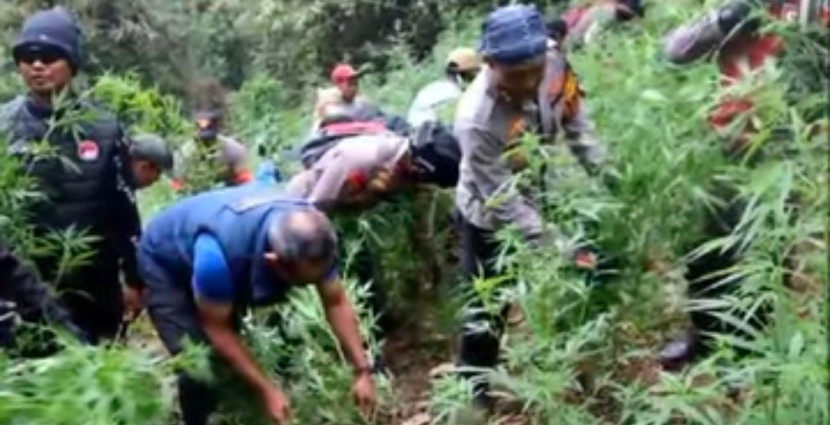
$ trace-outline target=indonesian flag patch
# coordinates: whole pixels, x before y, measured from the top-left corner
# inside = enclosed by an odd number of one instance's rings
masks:
[[[97,160],[100,154],[100,150],[99,145],[94,141],[90,140],[86,140],[79,143],[77,149],[78,157],[83,161],[88,162],[92,162]]]
[[[591,270],[596,269],[598,260],[595,254],[589,251],[585,250],[581,250],[576,254],[575,259],[575,263],[578,268],[587,270]]]

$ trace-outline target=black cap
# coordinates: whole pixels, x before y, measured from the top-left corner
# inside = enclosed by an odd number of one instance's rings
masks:
[[[67,9],[57,6],[53,8],[37,12],[28,18],[24,23],[21,33],[13,46],[12,53],[16,60],[24,51],[46,49],[53,49],[61,53],[75,72],[81,64],[83,46],[82,31],[77,21]]]
[[[174,166],[174,154],[169,144],[160,136],[153,134],[141,134],[131,138],[131,146],[130,151],[131,157],[152,162],[157,165],[166,172],[171,172]]]

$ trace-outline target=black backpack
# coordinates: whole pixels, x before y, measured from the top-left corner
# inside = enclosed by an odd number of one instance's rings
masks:
[[[412,157],[415,168],[416,180],[422,183],[430,184],[445,188],[455,187],[458,181],[461,156],[460,147],[450,128],[438,122],[428,121],[418,127],[413,138],[412,151]]]

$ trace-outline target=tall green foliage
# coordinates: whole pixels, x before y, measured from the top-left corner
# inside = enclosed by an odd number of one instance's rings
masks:
[[[587,92],[587,103],[623,177],[619,190],[611,195],[582,173],[569,158],[530,156],[560,170],[549,200],[548,220],[575,235],[586,231],[585,223],[596,223],[594,233],[602,247],[625,258],[622,276],[607,287],[589,287],[552,253],[532,253],[522,250],[508,258],[512,277],[520,283],[505,296],[522,304],[526,317],[525,332],[512,335],[507,350],[507,367],[493,377],[510,396],[522,403],[537,424],[618,423],[652,425],[671,423],[732,424],[826,423],[826,355],[826,299],[817,295],[826,289],[826,232],[827,190],[815,185],[827,179],[827,137],[815,129],[827,124],[826,116],[816,122],[815,105],[827,101],[821,92],[802,93],[794,99],[783,95],[794,83],[775,65],[731,90],[752,94],[756,102],[754,149],[763,152],[764,161],[757,165],[722,160],[722,141],[707,127],[706,116],[722,95],[717,86],[717,70],[709,63],[677,70],[660,59],[661,37],[696,11],[683,2],[652,9],[643,26],[606,34],[598,44],[571,56]],[[745,278],[738,293],[724,299],[694,299],[684,303],[684,310],[707,309],[745,332],[746,336],[718,335],[719,349],[713,357],[677,375],[660,372],[653,353],[675,328],[679,311],[668,294],[683,291],[683,262],[689,257],[743,243],[748,252],[735,271]],[[720,202],[711,182],[730,182],[750,205],[733,234],[688,251],[700,240],[705,206]],[[783,29],[788,38],[800,40],[789,56],[810,59],[822,47],[791,28]],[[457,387],[443,384],[434,401],[434,413],[450,419],[458,407],[446,399]],[[798,252],[798,261],[811,264],[796,273],[811,283],[794,289],[787,254]],[[754,327],[749,316],[768,307],[773,312],[767,328]],[[497,282],[477,282],[478,293],[490,292]],[[811,249],[795,251],[792,246],[813,240]],[[810,76],[828,82],[827,73],[814,73]],[[752,353],[738,358],[734,346]],[[654,263],[668,264],[668,271],[656,270]],[[508,243],[519,244],[508,235]]]
[[[706,115],[720,97],[716,67],[709,62],[679,69],[661,59],[661,37],[671,28],[698,12],[701,6],[690,0],[651,8],[643,25],[616,28],[571,58],[587,93],[586,102],[623,178],[614,194],[586,175],[569,156],[527,140],[533,170],[544,164],[555,171],[544,199],[546,220],[569,234],[589,237],[624,261],[619,278],[604,286],[590,286],[554,252],[532,252],[509,230],[504,236],[515,252],[502,258],[517,286],[502,292],[498,281],[481,281],[466,290],[516,301],[525,313],[525,325],[509,333],[504,367],[492,377],[505,397],[518,403],[534,424],[818,424],[827,422],[826,283],[827,134],[816,131],[816,120],[826,126],[826,99],[817,88],[828,84],[822,65],[827,48],[791,28],[779,28],[792,47],[783,61],[730,90],[753,94],[757,104],[755,147],[766,159],[758,165],[724,160],[721,141],[706,124]],[[386,110],[403,115],[419,87],[441,76],[445,52],[459,45],[474,46],[479,22],[475,17],[452,15],[454,4],[438,5],[443,18],[456,20],[423,62],[413,58],[411,47],[362,44],[357,38],[341,45],[333,42],[351,25],[368,25],[366,16],[378,17],[398,2],[372,9],[368,3],[190,2],[171,1],[140,13],[159,13],[170,34],[196,29],[182,38],[195,47],[182,51],[179,42],[160,44],[183,63],[239,89],[232,99],[231,126],[252,147],[263,146],[265,155],[278,157],[288,169],[296,166],[284,152],[301,142],[310,122],[310,82],[318,82],[329,63],[347,56],[384,65],[388,72],[367,77],[363,91]],[[360,423],[348,397],[349,375],[312,291],[302,291],[279,309],[283,332],[266,315],[249,317],[245,332],[258,358],[288,389],[300,423]],[[55,388],[66,370],[89,371],[104,365],[111,372],[84,391],[74,386],[58,397],[72,413],[94,398],[90,424],[103,417],[118,423],[148,423],[169,414],[170,395],[156,390],[171,369],[153,370],[142,353],[72,351],[52,360],[46,374],[33,373],[29,365],[3,359],[0,399],[6,394],[10,403],[0,403],[0,417],[24,423],[52,423],[54,411],[41,399],[27,399],[21,388]],[[350,242],[368,240],[382,259],[385,281],[393,292],[417,283],[421,265],[408,244],[412,207],[405,198],[352,219],[345,236]],[[96,98],[118,112],[135,130],[156,131],[182,141],[190,130],[176,101],[140,87],[137,78],[107,76],[94,83]],[[709,308],[753,338],[718,335],[719,347],[714,356],[679,374],[664,373],[656,365],[653,352],[682,325],[685,311]],[[747,254],[736,270],[745,276],[741,291],[725,299],[684,300],[683,263],[695,254],[747,242]],[[729,182],[750,204],[734,234],[698,247],[705,209],[720,202],[712,182]],[[16,211],[36,194],[22,175],[10,171],[8,153],[0,153],[0,225],[8,229],[26,220]],[[469,400],[469,387],[453,377],[434,381],[431,408],[436,423],[467,424],[460,410]],[[246,388],[231,383],[221,419],[227,424],[253,424],[262,419]],[[180,196],[161,183],[142,195],[143,213],[148,217]],[[452,193],[439,193],[430,208],[431,223],[444,230]],[[772,320],[762,329],[750,326],[747,313],[769,306]],[[394,404],[387,382],[382,382],[383,406]],[[141,396],[141,405],[122,410],[123,400]],[[457,2],[459,7],[477,7],[490,2]],[[92,0],[75,2],[82,7],[99,7]],[[414,17],[436,5],[427,1]],[[70,390],[89,397],[70,400]],[[443,234],[436,238],[436,250],[444,246]],[[737,357],[734,346],[752,355]],[[124,11],[134,6],[118,4],[114,9]],[[409,300],[404,290],[395,300]],[[334,19],[347,27],[329,26]],[[145,66],[158,71],[151,59]]]

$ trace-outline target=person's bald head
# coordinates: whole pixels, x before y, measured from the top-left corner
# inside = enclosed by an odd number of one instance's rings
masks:
[[[305,208],[283,213],[270,223],[268,235],[270,247],[273,254],[272,259],[281,273],[298,282],[306,283],[320,280],[334,265],[337,255],[337,240],[336,233],[331,223],[323,213],[311,208]]]

